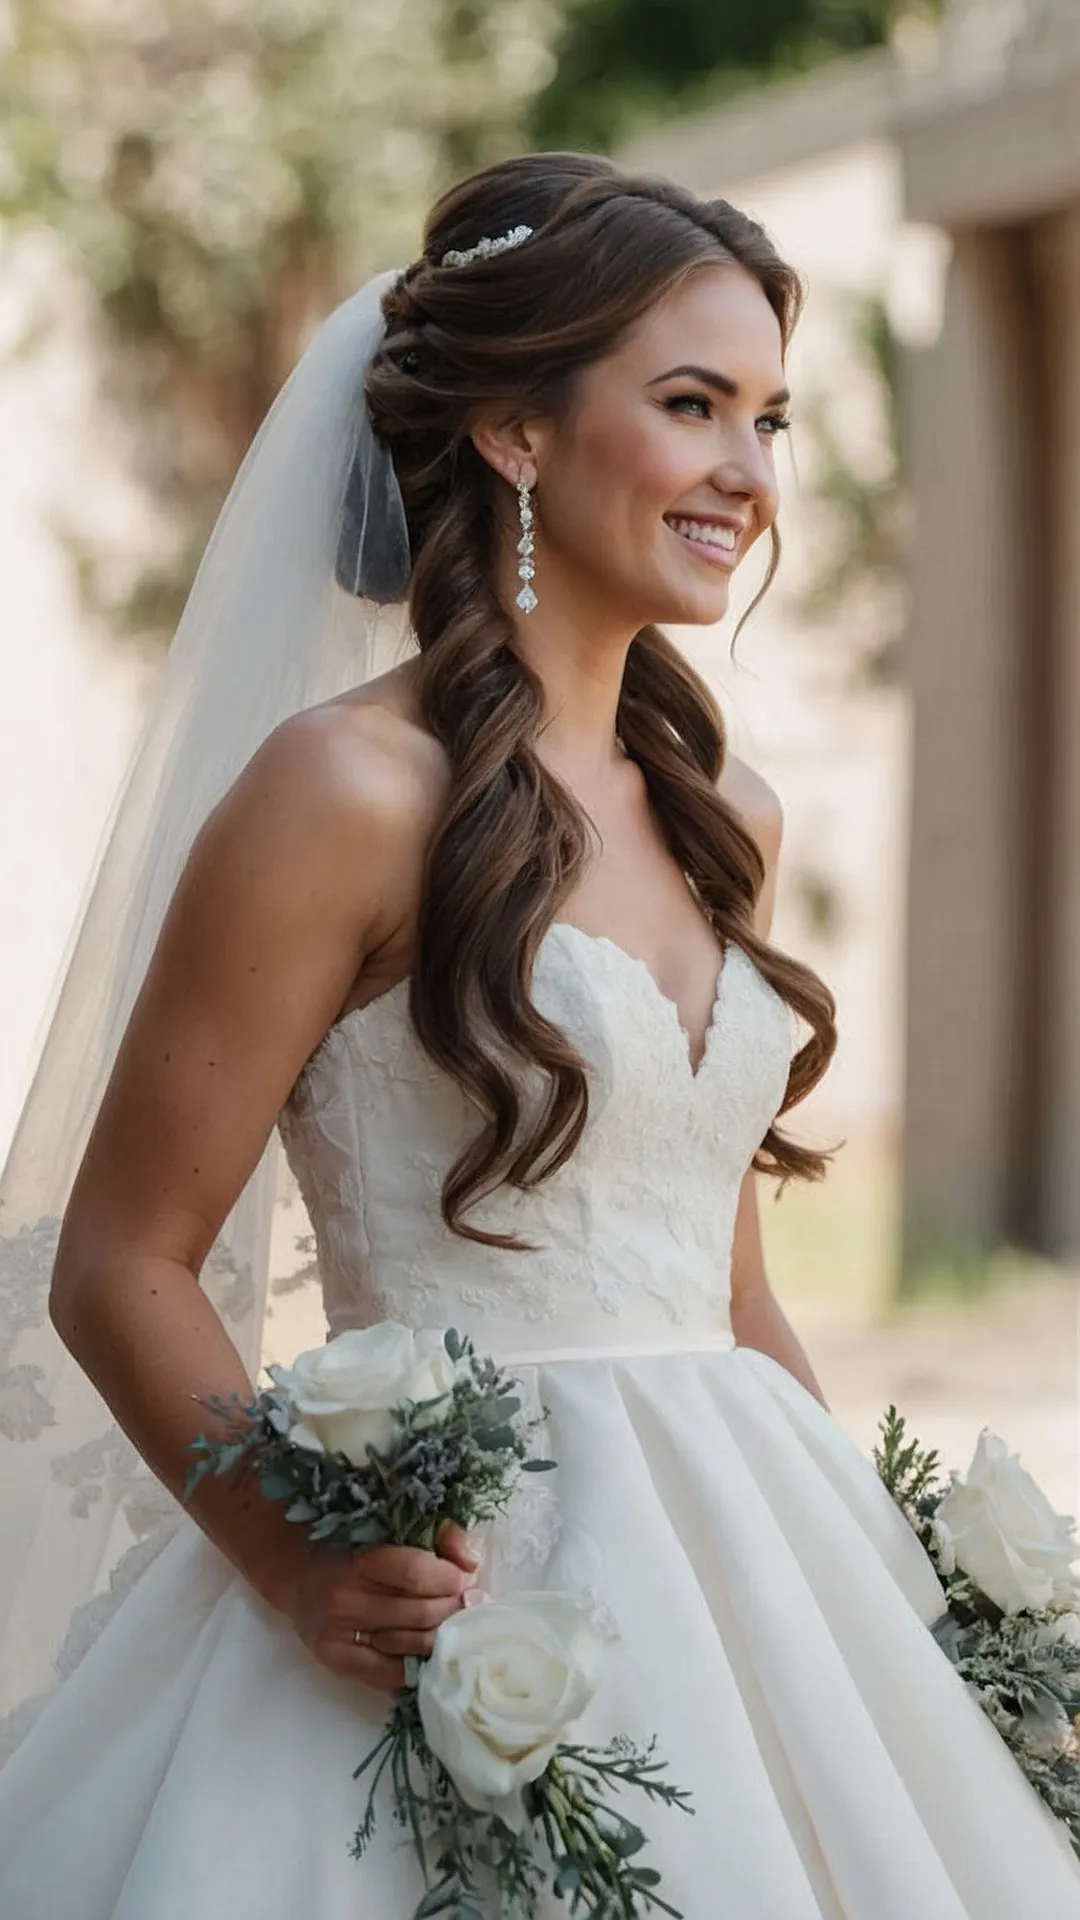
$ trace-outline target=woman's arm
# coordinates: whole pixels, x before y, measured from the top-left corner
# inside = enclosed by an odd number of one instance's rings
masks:
[[[736,1214],[731,1261],[731,1321],[737,1344],[758,1349],[784,1367],[828,1410],[825,1397],[808,1358],[772,1290],[766,1271],[761,1237],[757,1174],[750,1168],[742,1181]],[[724,793],[738,807],[741,799],[752,801],[752,812],[747,808],[747,824],[757,841],[765,861],[766,877],[755,916],[756,931],[766,940],[771,929],[783,822],[780,800],[759,776],[751,775],[757,786],[751,794],[745,778],[752,771],[739,765],[740,795]]]
[[[737,1210],[732,1258],[731,1321],[737,1345],[756,1348],[784,1367],[828,1410],[828,1404],[807,1355],[771,1289],[765,1269],[758,1210],[757,1177],[751,1169],[743,1180]]]
[[[195,1397],[252,1396],[241,1360],[197,1281],[203,1262],[262,1151],[298,1073],[349,994],[362,961],[392,933],[418,802],[390,717],[377,709],[330,707],[301,715],[271,736],[202,830],[182,876],[124,1040],[65,1214],[50,1302],[53,1323],[140,1452],[171,1491],[181,1494],[190,1460],[186,1448],[207,1420]],[[312,1555],[252,1485],[205,1479],[190,1507],[200,1526],[264,1596],[290,1613],[305,1636],[322,1632],[325,1593],[307,1591]],[[428,1598],[459,1593],[463,1572],[428,1555],[433,1572]],[[397,1663],[387,1660],[363,1674],[377,1684],[398,1679]]]

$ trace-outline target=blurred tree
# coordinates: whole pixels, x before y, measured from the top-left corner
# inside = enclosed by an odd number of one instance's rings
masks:
[[[48,228],[86,291],[102,352],[103,387],[162,532],[156,552],[102,553],[99,540],[68,529],[87,605],[121,631],[157,638],[171,631],[224,490],[269,403],[318,318],[369,271],[412,252],[422,208],[450,177],[529,144],[607,147],[646,120],[885,37],[892,20],[938,3],[934,0],[480,0],[9,0],[0,22],[0,216],[10,233]]]
[[[649,123],[713,104],[748,86],[803,71],[830,58],[883,44],[908,20],[937,20],[942,0],[565,0],[565,25],[556,46],[557,69],[534,103],[529,119],[529,131],[536,146],[611,149]]]
[[[128,457],[159,513],[163,536],[158,554],[105,555],[86,547],[78,556],[86,600],[118,629],[156,637],[171,631],[221,497],[258,423],[316,321],[362,277],[414,249],[419,216],[435,192],[458,171],[521,148],[523,109],[554,68],[549,48],[562,18],[547,0],[111,0],[9,0],[10,39],[0,55],[0,213],[10,235],[29,227],[50,229],[90,296],[107,394],[126,429]]]

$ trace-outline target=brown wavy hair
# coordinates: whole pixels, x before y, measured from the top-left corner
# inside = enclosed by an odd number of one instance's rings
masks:
[[[443,1218],[455,1233],[492,1245],[523,1244],[467,1224],[466,1210],[502,1183],[530,1189],[566,1162],[581,1138],[589,1102],[585,1063],[565,1034],[533,1005],[529,984],[540,941],[587,864],[592,842],[584,810],[534,751],[542,714],[542,686],[514,649],[514,625],[493,587],[501,481],[471,443],[470,431],[482,409],[563,418],[583,370],[616,350],[627,330],[660,298],[702,266],[734,261],[755,276],[778,318],[785,351],[804,298],[801,283],[759,224],[723,200],[702,200],[663,178],[627,173],[601,157],[545,152],[496,163],[449,189],[429,213],[421,255],[383,296],[386,337],[369,370],[366,392],[376,433],[389,446],[404,498],[413,559],[408,607],[419,646],[419,702],[423,723],[443,746],[452,770],[448,800],[429,849],[410,992],[411,1019],[426,1053],[465,1089],[484,1119],[476,1138],[449,1172],[442,1195]],[[659,629],[649,624],[630,643],[617,713],[619,742],[642,770],[654,815],[720,941],[740,944],[768,982],[812,1030],[793,1058],[781,1113],[798,1103],[822,1076],[836,1047],[834,996],[811,971],[758,939],[752,924],[765,870],[757,844],[717,789],[727,749],[722,714],[709,689]],[[829,1156],[794,1142],[773,1124],[755,1156],[753,1166],[780,1179],[822,1177]],[[535,230],[524,245],[461,267],[440,265],[442,255],[523,224]],[[548,1095],[534,1121],[523,1129],[519,1084],[521,1067],[540,1068]],[[775,529],[764,593],[775,575],[780,546]]]

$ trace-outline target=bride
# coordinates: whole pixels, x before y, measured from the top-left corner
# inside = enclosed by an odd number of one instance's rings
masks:
[[[728,754],[714,700],[655,624],[721,620],[733,571],[757,540],[776,537],[775,441],[788,423],[784,364],[801,288],[761,228],[734,208],[582,155],[543,154],[488,167],[438,201],[416,262],[365,287],[320,330],[249,454],[199,575],[97,879],[5,1183],[0,1427],[7,1435],[0,1509],[8,1760],[0,1776],[0,1911],[6,1920],[408,1920],[422,1892],[412,1855],[388,1822],[361,1864],[347,1856],[359,1798],[351,1771],[377,1736],[405,1657],[485,1590],[580,1578],[615,1622],[589,1736],[653,1735],[697,1813],[651,1808],[649,1839],[666,1898],[693,1920],[1080,1920],[1080,1873],[1069,1845],[927,1630],[944,1605],[933,1567],[866,1459],[834,1420],[763,1270],[755,1180],[821,1177],[826,1163],[778,1124],[824,1073],[835,1044],[832,995],[809,971],[767,944],[781,822],[771,789]],[[310,1212],[330,1329],[386,1319],[462,1329],[521,1373],[549,1413],[552,1491],[487,1546],[447,1528],[437,1554],[390,1547],[320,1557],[258,1496],[204,1480],[184,1517],[176,1505],[205,1396],[249,1395],[266,1277],[276,1129]]]

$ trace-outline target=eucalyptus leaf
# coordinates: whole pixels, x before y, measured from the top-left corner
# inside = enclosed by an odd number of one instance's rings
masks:
[[[260,1475],[260,1485],[263,1496],[272,1501],[291,1500],[296,1492],[295,1482],[281,1475],[268,1473]]]
[[[384,1525],[375,1517],[368,1517],[353,1519],[346,1516],[340,1516],[342,1524],[347,1530],[349,1540],[352,1545],[363,1547],[380,1545],[386,1543],[389,1537]],[[312,1538],[316,1537],[313,1529]]]
[[[448,1404],[451,1398],[448,1393],[419,1404],[411,1413],[410,1426],[413,1432],[422,1434],[444,1427],[448,1422],[451,1410]]]
[[[429,1916],[459,1911],[460,1903],[460,1883],[456,1875],[452,1881],[444,1881],[430,1889],[414,1912],[413,1920],[429,1920]]]
[[[309,1538],[314,1541],[330,1538],[347,1524],[347,1517],[333,1512],[321,1516],[311,1529]]]
[[[213,1470],[211,1461],[203,1460],[196,1463],[190,1468],[185,1481],[183,1501],[187,1502],[200,1484]]]
[[[241,1441],[222,1446],[216,1449],[214,1469],[215,1473],[223,1475],[231,1471],[239,1462],[248,1449],[246,1441]]]

